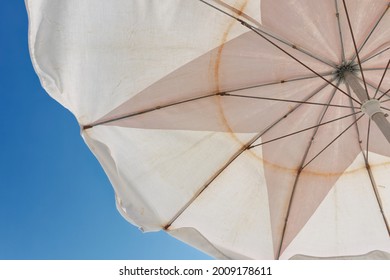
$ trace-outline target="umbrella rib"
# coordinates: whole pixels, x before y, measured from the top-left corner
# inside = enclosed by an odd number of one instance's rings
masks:
[[[309,52],[298,46],[280,38],[275,35],[274,35],[259,28],[254,26],[251,27],[255,28],[258,32],[260,32],[282,43],[306,55],[323,63],[331,67],[336,69],[336,65],[334,63],[325,61],[325,59],[319,57]]]
[[[366,152],[365,154],[361,143],[361,138],[359,129],[357,123],[355,123],[355,126],[358,137],[358,141],[363,157],[364,157],[365,165],[371,184],[377,202],[383,219],[389,235],[390,235],[390,230],[389,225],[386,219],[384,211],[382,202],[381,202],[379,194],[377,190],[377,185],[374,178],[369,162],[368,155],[369,157],[368,151],[369,153],[369,139],[371,128],[371,120],[369,117],[368,121],[368,125],[366,145]],[[349,85],[347,85],[347,89],[349,92]],[[352,110],[355,114],[355,111],[353,107]],[[351,104],[352,106],[352,100],[350,100]],[[356,119],[356,114],[355,116],[355,121]]]
[[[383,81],[385,76],[390,63],[390,59],[389,59],[386,67],[380,81],[378,86],[374,95],[374,100],[376,96]]]
[[[369,133],[367,133],[367,137],[366,142],[367,146],[366,147],[367,154],[365,156],[363,150],[361,143],[361,137],[359,129],[357,124],[356,122],[355,126],[358,138],[359,145],[364,157],[368,160],[368,155],[369,137]],[[348,83],[346,83],[346,88],[349,93],[350,91],[350,87]],[[369,117],[369,121],[368,130],[370,130],[371,120]],[[353,105],[352,100],[349,100],[351,105]],[[352,108],[352,112],[355,112],[355,108]],[[356,114],[354,118],[356,121]]]
[[[390,97],[387,95],[390,91],[390,89],[389,89],[381,95],[378,99],[379,100],[380,100],[385,96]],[[383,103],[389,101],[390,99],[388,100],[386,100],[381,103]]]
[[[304,76],[295,78],[280,80],[272,82],[269,82],[262,84],[251,86],[244,87],[236,89],[225,90],[225,93],[232,92],[240,91],[250,89],[263,87],[273,85],[287,83],[304,80],[316,78],[318,78],[318,76],[317,75],[313,75],[311,76]],[[335,73],[332,71],[319,74],[325,77],[326,76],[332,75]]]
[[[329,108],[329,106],[324,109],[324,110],[318,122],[319,125],[316,127],[306,149],[296,176],[294,182],[292,189],[292,190],[288,204],[288,206],[284,223],[283,229],[278,251],[277,259],[281,258],[280,257],[286,231],[289,218],[293,200],[295,196],[295,191],[298,184],[299,179],[302,172],[303,168],[302,168],[305,161],[313,143],[313,141],[319,129],[319,126],[321,123],[326,113]],[[328,104],[330,104],[334,97],[336,92],[336,89],[334,89],[330,98],[329,99]],[[339,79],[338,82],[338,86],[340,82],[340,80]]]
[[[367,58],[362,60],[362,64],[370,60],[383,53],[389,50],[390,50],[390,47],[387,47],[387,48]]]
[[[371,99],[370,98],[368,92],[362,67],[358,49],[357,48],[356,42],[354,34],[350,20],[349,13],[346,5],[345,0],[343,0],[343,4],[345,11],[348,24],[354,47],[356,56],[358,61],[360,71],[363,79],[363,83],[365,88],[365,91],[367,96],[367,100]],[[354,60],[353,58],[352,60]]]
[[[358,113],[352,113],[354,114],[350,114],[322,123],[322,122],[324,115],[321,118],[317,125],[312,126],[284,135],[275,138],[249,147],[250,149],[253,148],[260,146],[291,136],[307,131],[313,129],[317,128],[317,129],[314,134],[315,135],[319,127],[323,126],[327,124],[332,123],[357,114]],[[335,93],[336,89],[335,89],[330,100],[328,104],[320,104],[326,106],[324,114],[330,106],[331,108],[332,106],[330,103]],[[359,109],[361,108],[355,107],[345,106],[341,106],[344,108],[355,109]],[[304,104],[309,104],[311,103],[305,102],[301,103]],[[357,112],[360,113],[361,111]]]
[[[151,108],[137,112],[115,117],[111,119],[99,121],[82,127],[83,129],[87,129],[91,128],[95,126],[108,124],[117,121],[127,118],[128,118],[140,115],[169,107],[186,103],[203,99],[216,96],[222,94],[218,93],[211,94],[203,96],[193,98],[171,103],[164,105]]]
[[[371,118],[369,118],[368,121],[368,127],[366,141],[366,153],[367,163],[368,161],[369,153],[368,155],[369,149],[370,134],[371,128]]]
[[[275,101],[291,103],[298,103],[312,105],[326,106],[342,108],[352,108],[349,106],[334,104],[329,104],[314,102],[300,101],[298,100],[282,99],[268,97],[250,96],[246,95],[232,94],[227,93],[222,96],[233,97],[246,98],[250,99],[265,100]],[[353,108],[359,109],[359,107],[355,107]]]
[[[328,121],[322,123],[320,122],[319,124],[302,129],[288,134],[283,135],[267,141],[254,145],[250,146],[249,149],[264,145],[278,140],[304,132],[313,129],[318,128],[325,125],[344,119],[348,117],[350,117],[361,112],[357,112],[357,113],[350,114]],[[347,107],[350,108],[352,107]]]
[[[258,21],[251,17],[247,14],[242,11],[235,8],[224,2],[222,1],[224,0],[213,0],[214,2],[218,2],[218,4],[231,11],[245,18],[249,21],[258,25],[260,25],[260,23]],[[218,9],[221,11],[222,11],[222,9]],[[203,0],[202,2],[204,2]],[[225,14],[227,14],[226,12]]]
[[[336,0],[335,1],[336,15],[337,19],[339,34],[341,47],[341,51],[342,61],[344,62],[346,60],[345,55],[345,51],[344,46],[343,37],[341,29],[340,15],[338,7],[338,1]]]
[[[386,111],[390,111],[390,109],[389,109],[385,107],[380,106],[382,107],[379,108],[386,110]]]
[[[305,168],[312,162],[321,154],[330,146],[339,138],[347,131],[365,115],[363,114],[359,117],[345,129],[338,135],[328,144],[319,152],[309,161],[301,168],[303,169]]]
[[[269,128],[271,128],[278,124],[280,121],[285,119],[292,113],[302,105],[307,104],[309,100],[320,92],[326,87],[329,85],[326,83],[325,83],[310,94],[306,99],[301,102],[299,102],[297,106],[292,109],[283,116],[275,123]],[[255,143],[254,142],[247,148],[250,149],[263,144],[261,144],[251,145]],[[270,130],[268,129],[267,129],[262,136],[267,132]],[[306,130],[313,129],[311,128],[307,128]],[[286,136],[282,136],[283,139]],[[333,81],[335,79],[334,77]],[[286,135],[289,136],[291,135]],[[296,134],[295,132],[294,134]],[[277,140],[276,138],[275,140]]]
[[[390,99],[386,99],[388,100],[381,101],[380,103],[386,103],[390,101]],[[390,89],[387,91],[388,93],[390,90]]]
[[[308,79],[312,79],[318,77],[315,75],[310,76],[306,76],[283,80],[275,82],[270,82],[262,84],[251,86],[228,90],[225,92],[221,92],[215,93],[193,98],[188,99],[151,108],[146,109],[141,111],[127,114],[104,120],[95,122],[91,124],[83,126],[83,129],[88,129],[98,125],[103,125],[107,124],[124,119],[133,117],[148,113],[173,106],[199,100],[210,97],[228,95],[226,92],[233,92],[263,87],[277,84],[288,83]],[[331,75],[334,72],[327,72],[320,75],[326,76]]]
[[[390,3],[389,3],[384,11],[378,19],[368,35],[367,36],[362,44],[357,51],[350,60],[352,61],[356,58],[371,36],[383,18],[388,10],[390,6]],[[352,28],[351,31],[352,33]],[[344,3],[344,0],[343,1]],[[344,4],[345,6],[345,3]]]
[[[362,70],[365,71],[372,71],[385,70],[389,68],[381,67],[376,67],[374,68],[367,68]]]
[[[286,114],[278,119],[267,127],[261,132],[259,133],[244,145],[218,170],[194,195],[173,217],[163,228],[167,230],[190,205],[199,197],[220,174],[236,159],[243,153],[250,148],[250,146],[256,142],[260,138],[279,123],[284,120],[292,113],[302,106],[304,104],[297,104],[294,108],[290,109]],[[306,101],[312,98],[329,84],[324,84],[324,85],[315,90],[313,93],[306,98]]]
[[[379,100],[389,93],[390,89],[385,92],[380,91],[382,90],[377,90],[381,93],[383,94],[376,100]],[[367,81],[367,85],[376,90],[380,88],[375,87],[375,86],[368,82]],[[356,77],[360,80],[362,79],[360,77]],[[382,101],[381,103],[383,103]]]
[[[366,82],[367,85],[371,88],[375,90],[378,90],[378,92],[383,93],[383,91],[379,90],[378,89],[378,88],[374,86],[374,85],[369,82]],[[357,75],[356,78],[360,80],[361,81],[363,80],[359,77]]]
[[[333,62],[325,60],[325,58],[320,57],[317,55],[315,55],[306,50],[283,39],[273,34],[272,34],[268,31],[266,31],[252,25],[236,16],[235,16],[224,11],[216,6],[211,4],[204,0],[199,0],[199,1],[220,12],[236,20],[245,26],[244,22],[257,30],[262,33],[296,50],[325,64],[333,68],[336,68],[336,66]]]
[[[370,165],[366,161],[366,167],[371,183],[374,194],[382,216],[386,228],[389,236],[390,236],[390,227],[388,222],[387,221],[386,216],[383,209],[383,204],[380,198],[380,196],[377,189],[377,185],[374,178]]]

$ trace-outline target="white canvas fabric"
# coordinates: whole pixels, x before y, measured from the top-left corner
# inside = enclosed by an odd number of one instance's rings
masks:
[[[335,257],[327,257],[321,258],[309,256],[301,255],[296,255],[293,257],[289,259],[293,260],[318,260],[316,259],[325,260],[386,260],[390,259],[390,255],[388,253],[381,251],[373,251],[366,254],[360,255],[345,256]]]
[[[173,236],[219,259],[294,259],[296,255],[341,258],[363,255],[374,258],[370,251],[390,252],[390,144],[369,116],[361,112],[361,102],[342,77],[345,71],[352,73],[371,98],[381,101],[381,114],[390,111],[390,74],[385,72],[390,56],[390,14],[388,0],[301,0],[209,0],[205,1],[155,0],[117,0],[109,1],[83,0],[25,0],[29,16],[29,42],[32,62],[43,86],[50,95],[73,113],[80,124],[82,136],[103,167],[115,190],[118,209],[125,219],[144,231],[164,230]],[[357,57],[350,28],[358,50]]]

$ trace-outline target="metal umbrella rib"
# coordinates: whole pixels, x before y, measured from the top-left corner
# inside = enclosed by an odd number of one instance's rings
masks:
[[[356,122],[355,128],[358,136],[358,140],[362,155],[363,155],[367,172],[368,177],[369,176],[370,180],[376,200],[385,224],[388,232],[390,236],[390,232],[389,225],[387,222],[380,197],[377,190],[377,185],[375,181],[374,177],[372,173],[369,161],[369,139],[371,127],[371,120],[369,117],[368,122],[367,134],[366,145],[366,151],[364,151],[364,150],[361,143],[361,138],[359,128],[357,124],[357,122],[356,115],[354,115]],[[353,107],[352,109],[353,113],[355,113],[355,109]],[[347,86],[347,90],[350,91],[350,89],[348,85]],[[352,100],[351,102],[350,100],[351,104],[352,106]]]

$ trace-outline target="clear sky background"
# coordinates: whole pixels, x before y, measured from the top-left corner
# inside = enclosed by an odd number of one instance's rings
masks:
[[[28,50],[27,32],[28,28],[27,14],[23,0],[6,0],[1,3],[0,16],[0,130],[1,153],[0,158],[0,259],[155,259],[210,259],[209,257],[162,232],[144,234],[123,219],[116,209],[113,190],[105,174],[97,161],[82,140],[79,127],[73,115],[48,96],[41,86],[32,66]]]

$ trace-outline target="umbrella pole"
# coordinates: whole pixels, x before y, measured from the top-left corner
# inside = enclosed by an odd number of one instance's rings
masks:
[[[379,100],[375,99],[368,99],[368,96],[365,90],[361,85],[355,75],[350,72],[345,71],[344,74],[344,78],[346,82],[352,89],[362,104],[361,107],[362,111],[368,115],[376,124],[386,138],[390,144],[390,122],[386,119],[387,115],[381,109]]]

